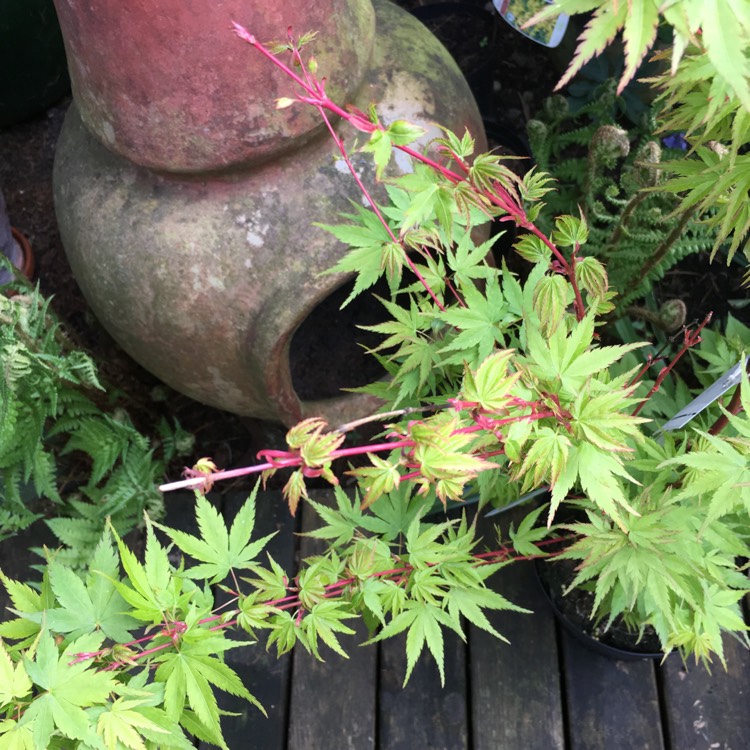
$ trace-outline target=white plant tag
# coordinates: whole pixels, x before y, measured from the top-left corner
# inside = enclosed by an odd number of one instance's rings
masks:
[[[681,428],[727,391],[741,382],[743,366],[742,360],[723,375],[704,391],[663,425],[662,431],[668,431]],[[746,367],[750,356],[743,362]]]
[[[551,5],[554,0],[493,0],[493,4],[503,19],[521,34],[538,43],[551,48],[559,45],[567,28],[569,15],[565,14],[560,14],[556,17],[525,29],[520,28],[524,22],[537,12],[543,9],[545,5]]]

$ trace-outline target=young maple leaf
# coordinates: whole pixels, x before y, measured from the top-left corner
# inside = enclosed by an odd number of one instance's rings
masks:
[[[27,674],[22,662],[13,663],[1,640],[0,641],[0,705],[6,705],[18,699],[23,699],[31,692],[32,684]]]
[[[95,670],[85,663],[74,661],[76,653],[98,651],[104,638],[101,634],[88,634],[72,642],[61,655],[50,632],[41,632],[38,646],[33,660],[27,657],[23,661],[27,676],[44,692],[32,701],[24,713],[24,721],[33,723],[34,742],[36,747],[50,747],[49,740],[55,731],[72,740],[81,740],[88,746],[97,747],[99,743],[86,710],[105,703],[116,688],[117,682],[111,673]]]
[[[183,574],[189,578],[202,579],[210,579],[212,583],[221,580],[232,570],[250,568],[253,561],[276,532],[250,543],[255,521],[255,502],[258,489],[257,484],[237,514],[229,530],[221,515],[202,494],[196,493],[196,518],[202,537],[196,536],[155,523],[183,552],[201,563],[186,570]]]
[[[53,559],[48,563],[49,580],[59,606],[48,610],[43,615],[48,625],[55,633],[69,633],[72,639],[86,633],[100,630],[106,636],[116,641],[125,642],[132,638],[131,631],[139,625],[138,621],[126,614],[127,604],[119,592],[114,581],[118,581],[119,563],[113,547],[110,533],[107,531],[94,552],[90,568],[85,580]]]

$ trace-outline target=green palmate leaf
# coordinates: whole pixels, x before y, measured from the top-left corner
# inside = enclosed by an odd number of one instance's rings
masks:
[[[507,325],[515,320],[515,316],[511,314],[503,297],[498,278],[494,275],[486,280],[483,292],[472,286],[464,288],[464,298],[465,306],[456,306],[439,313],[437,317],[458,331],[455,335],[446,337],[448,342],[439,350],[444,356],[441,362],[467,362],[474,367],[489,355],[497,345],[503,346]]]
[[[8,719],[0,722],[0,750],[36,750],[32,728],[27,724],[20,724],[16,721]]]
[[[290,612],[282,611],[275,615],[270,624],[272,630],[268,637],[266,647],[269,651],[275,643],[277,650],[277,655],[280,656],[291,651],[299,641],[306,648],[305,633],[300,627],[296,619]]]
[[[703,221],[717,230],[716,240],[712,252],[713,256],[725,240],[732,238],[727,252],[730,259],[746,239],[750,225],[750,210],[744,197],[750,187],[750,155],[742,154],[731,164],[710,148],[696,147],[694,158],[687,158],[665,162],[663,167],[676,176],[663,183],[660,188],[669,192],[684,193],[679,206],[680,213],[694,209],[704,214]]]
[[[375,454],[367,454],[372,466],[352,469],[349,473],[359,478],[360,487],[366,491],[362,501],[362,509],[368,508],[373,503],[385,494],[390,493],[398,488],[401,477],[400,471],[401,457],[397,454],[386,460],[381,458]]]
[[[357,615],[347,610],[348,603],[343,601],[325,600],[314,605],[302,620],[301,626],[306,636],[304,643],[310,652],[318,659],[322,661],[318,646],[318,639],[342,657],[348,658],[335,633],[354,635],[355,631],[343,623],[343,620],[352,618]]]
[[[448,613],[436,606],[408,600],[404,606],[404,610],[386,625],[377,636],[366,643],[373,643],[394,636],[407,630],[406,646],[407,666],[404,682],[405,686],[426,643],[438,666],[442,686],[445,682],[443,637],[441,626],[449,628],[455,632],[464,640],[464,635],[457,621]]]
[[[361,151],[372,153],[376,168],[376,176],[377,180],[381,180],[385,169],[389,163],[393,146],[390,134],[386,131],[382,130],[374,130],[371,135],[369,141],[360,148]]]
[[[518,554],[531,557],[542,554],[542,550],[535,544],[549,535],[549,531],[546,527],[537,525],[539,517],[545,509],[545,506],[540,506],[527,514],[515,530],[515,525],[511,523],[508,533],[514,548]]]
[[[536,165],[527,171],[520,186],[520,191],[525,201],[538,201],[546,195],[554,190],[551,184],[555,181],[551,175],[542,171],[538,171]]]
[[[21,641],[20,647],[27,646],[40,630],[40,625],[27,615],[37,613],[42,614],[45,610],[54,606],[55,602],[49,583],[48,575],[44,577],[42,594],[26,584],[9,579],[0,571],[0,578],[7,592],[13,606],[12,611],[18,614],[23,613],[23,616],[10,620],[6,620],[0,623],[0,637]]]
[[[521,183],[521,179],[507,166],[502,163],[502,157],[492,154],[479,154],[474,159],[469,169],[468,177],[471,184],[475,186],[481,193],[493,194],[499,186],[510,195],[511,199],[518,203],[520,199],[518,193],[518,187]]]
[[[411,435],[415,442],[413,453],[414,462],[419,466],[420,475],[412,481],[421,488],[420,493],[425,493],[433,486],[438,498],[444,503],[449,499],[456,500],[461,498],[465,484],[482,471],[499,466],[474,454],[469,450],[475,439],[475,435],[457,432],[458,421],[450,415],[439,415],[432,420],[412,425]]]
[[[750,440],[725,441],[706,433],[700,433],[709,444],[709,449],[701,451],[694,450],[663,462],[662,466],[681,465],[690,469],[680,490],[677,495],[677,499],[704,496],[709,500],[707,520],[711,521],[739,510],[750,512]]]
[[[586,243],[588,238],[588,228],[582,212],[580,218],[568,215],[560,216],[555,219],[555,227],[551,239],[554,244],[564,247],[577,247]]]
[[[663,4],[657,0],[636,0],[635,2],[631,2],[624,22],[623,37],[625,44],[625,66],[617,90],[618,94],[622,92],[626,85],[632,80],[645,57],[655,41],[659,22],[659,6]]]
[[[286,573],[282,567],[268,554],[268,560],[271,570],[262,567],[256,564],[251,565],[250,568],[257,577],[252,579],[244,578],[242,579],[252,584],[263,601],[269,601],[283,598],[288,592],[289,581]]]
[[[421,226],[432,220],[436,212],[436,206],[440,199],[440,192],[437,185],[429,179],[423,179],[416,185],[410,185],[411,189],[409,193],[410,201],[409,205],[404,213],[402,227],[404,229]],[[417,181],[415,175],[408,175],[412,180]],[[398,184],[403,184],[405,177]]]
[[[727,591],[715,585],[706,588],[703,601],[699,611],[692,613],[692,627],[676,627],[666,640],[665,649],[678,648],[684,654],[690,654],[707,665],[715,653],[726,670],[727,666],[723,645],[724,630],[731,633],[743,632],[747,629],[738,600],[746,595],[747,591]]]
[[[485,614],[484,610],[493,610],[497,611],[506,610],[525,612],[529,611],[514,605],[500,594],[485,587],[475,587],[471,588],[458,586],[450,588],[446,596],[448,611],[455,622],[459,622],[462,616],[475,626],[490,633],[497,638],[507,643],[507,639],[495,629]]]
[[[575,268],[575,275],[576,281],[580,288],[594,296],[599,297],[604,297],[608,290],[608,279],[606,270],[603,264],[598,260],[592,256],[588,256],[577,261]]]
[[[448,264],[454,275],[454,281],[459,289],[471,285],[474,279],[486,279],[493,275],[497,272],[489,266],[486,259],[496,241],[499,239],[500,235],[496,235],[480,245],[475,246],[470,230],[465,230],[460,236],[456,246],[447,250]]]
[[[440,146],[444,149],[462,159],[466,159],[474,153],[475,142],[467,128],[460,138],[457,134],[449,130],[444,127],[440,126],[440,128],[444,134],[443,138],[435,140],[436,145]]]
[[[170,609],[177,604],[177,580],[172,577],[170,564],[166,552],[157,541],[150,522],[147,525],[146,559],[143,565],[112,529],[112,532],[117,542],[123,569],[127,577],[127,583],[111,578],[109,579],[122,597],[132,608],[130,615],[138,620],[155,624],[161,623],[163,619],[163,612]]]
[[[238,626],[247,632],[255,639],[255,629],[262,629],[271,627],[270,619],[278,610],[266,604],[257,601],[258,597],[256,593],[245,596],[240,596],[238,603],[240,612],[237,616],[237,622]]]
[[[160,747],[179,747],[187,749],[193,747],[186,739],[176,723],[169,720],[165,713],[157,710],[158,723],[149,717],[148,713],[154,713],[153,709],[144,712],[139,700],[119,698],[109,706],[107,711],[100,714],[96,722],[96,729],[108,750],[117,750],[123,746],[132,750],[145,750],[144,738],[155,739]],[[169,737],[174,734],[176,729],[177,735],[171,742]]]
[[[308,565],[301,571],[297,578],[297,583],[300,601],[304,608],[311,609],[317,604],[325,600],[328,595],[327,586],[338,581],[343,571],[343,563],[335,553],[327,555],[316,557],[308,561]]]
[[[401,482],[398,488],[382,496],[370,506],[370,513],[362,515],[361,525],[363,529],[377,535],[385,542],[392,542],[407,532],[415,518],[424,512],[426,501],[414,496],[414,486],[409,482]]]
[[[634,479],[629,475],[616,455],[599,449],[589,444],[584,443],[578,449],[576,458],[580,484],[587,497],[617,523],[619,527],[624,528],[620,507],[637,516],[637,512],[629,503],[620,479],[635,483]]]
[[[743,104],[746,110],[750,110],[750,65],[748,59],[748,46],[750,26],[750,14],[745,3],[722,0],[706,0],[702,4],[702,30],[708,56],[718,72],[726,81]]]
[[[542,335],[538,325],[531,319],[526,326],[529,356],[523,359],[537,378],[545,382],[548,388],[554,392],[564,392],[571,396],[578,394],[586,381],[593,376],[603,371],[630,351],[645,346],[645,343],[635,343],[626,345],[591,348],[594,332],[594,315],[590,312],[583,319],[572,324],[572,330],[567,331],[567,325],[561,325],[545,339]]]
[[[409,554],[409,564],[416,569],[428,569],[448,557],[453,557],[454,553],[450,546],[443,543],[442,537],[453,524],[452,520],[437,524],[429,524],[422,526],[421,515],[414,518],[410,524],[406,534],[406,547]]]
[[[80,740],[95,747],[99,744],[88,716],[84,709],[105,703],[117,684],[113,674],[92,669],[85,661],[75,662],[76,654],[95,652],[101,647],[102,639],[100,635],[86,635],[73,642],[60,654],[51,634],[43,632],[40,636],[34,659],[24,658],[24,665],[29,678],[44,692],[31,703],[24,713],[22,723],[31,725],[36,749],[48,748],[50,738],[55,731],[72,740]]]
[[[196,493],[196,517],[201,533],[200,538],[175,529],[158,525],[184,553],[202,563],[186,570],[183,574],[191,578],[206,579],[216,582],[227,576],[231,570],[247,569],[252,567],[252,563],[271,538],[275,536],[275,532],[251,543],[255,520],[255,505],[258,489],[257,483],[251,494],[237,514],[229,531],[221,515],[201,493]]]
[[[574,4],[575,12],[584,12],[598,6],[586,26],[580,37],[580,41],[573,59],[565,73],[557,85],[556,89],[562,88],[578,73],[585,63],[601,53],[614,39],[617,34],[622,28],[628,16],[628,2],[615,2],[611,1],[603,3],[599,2],[578,3]],[[531,22],[542,19],[543,15],[549,16],[564,9],[558,4],[549,12],[542,11]],[[652,0],[635,0],[635,2],[649,2]],[[635,48],[631,54],[637,55]],[[641,57],[647,51],[643,50]]]
[[[379,539],[363,539],[359,538],[352,546],[348,552],[348,559],[346,563],[346,574],[355,578],[361,583],[370,580],[376,574],[389,570],[393,567],[394,559],[388,544]]]
[[[354,598],[353,602],[357,604],[361,601],[363,605],[363,616],[367,624],[374,630],[377,625],[385,625],[386,620],[384,607],[381,599],[387,595],[388,590],[392,583],[374,578],[369,578],[362,581]]]
[[[672,75],[679,74],[684,53],[692,41],[699,40],[704,47],[701,51],[705,56],[704,80],[714,80],[720,86],[714,91],[716,104],[706,103],[703,108],[718,107],[727,95],[737,97],[746,109],[750,111],[750,79],[748,63],[748,39],[750,28],[750,16],[746,3],[722,0],[675,0],[665,3],[654,0],[634,0],[624,3],[619,0],[559,0],[527,21],[527,25],[532,25],[561,13],[582,13],[595,10],[581,36],[574,58],[557,87],[567,84],[586,62],[599,53],[622,31],[625,45],[625,65],[617,90],[619,94],[635,74],[640,64],[655,41],[660,14],[675,28],[672,57]]]
[[[126,614],[127,604],[118,592],[114,582],[118,580],[119,564],[112,542],[111,535],[106,532],[96,549],[85,581],[52,558],[48,564],[49,581],[59,606],[45,611],[43,618],[54,632],[69,633],[71,638],[99,630],[107,637],[117,642],[131,641],[131,632],[141,623]]]
[[[108,637],[119,642],[125,642],[131,639],[131,631],[140,625],[138,621],[122,613],[127,609],[127,605],[111,580],[105,580],[111,591],[108,597],[98,596],[96,602],[92,601],[91,593],[87,586],[74,572],[54,562],[49,563],[50,579],[60,607],[48,611],[39,621],[45,620],[53,631],[60,633],[69,633],[73,638],[92,631],[100,630]]]
[[[547,484],[555,485],[568,462],[568,458],[571,446],[570,438],[565,431],[556,431],[548,427],[543,427],[535,432],[531,446],[526,452],[517,474],[519,478],[525,476],[524,489],[541,487]]]
[[[639,426],[648,420],[628,413],[639,401],[631,397],[632,388],[621,389],[612,384],[614,389],[600,393],[592,393],[589,388],[582,388],[571,408],[571,425],[574,435],[603,450],[619,452],[631,450],[630,445],[644,439]]]
[[[551,251],[541,238],[531,233],[521,234],[521,236],[514,245],[514,248],[519,255],[530,262],[535,264],[540,263],[549,263],[551,256]]]
[[[421,127],[412,124],[403,120],[397,120],[388,125],[387,132],[393,145],[402,146],[412,144],[424,135],[426,131]]]
[[[0,706],[13,702],[17,702],[26,697],[32,688],[32,683],[25,670],[22,661],[14,664],[0,639]]]
[[[554,333],[562,323],[565,311],[573,297],[573,291],[568,281],[563,276],[555,274],[542,277],[534,287],[533,296],[533,303],[534,309],[541,323],[542,329],[547,335]]]
[[[356,494],[349,494],[338,486],[333,489],[336,505],[335,509],[309,499],[308,502],[323,522],[323,526],[308,532],[305,535],[315,538],[331,540],[331,545],[335,547],[343,546],[353,539],[362,519],[362,511]],[[383,461],[373,454],[369,457],[375,462]],[[364,469],[356,470],[358,474]]]
[[[394,258],[393,238],[374,212],[360,207],[355,207],[357,214],[347,214],[343,216],[358,223],[336,225],[316,224],[321,228],[329,232],[342,242],[353,248],[326,273],[355,273],[354,287],[342,306],[346,305],[362,292],[374,285],[383,274],[384,270],[388,270],[394,276],[400,276],[400,266]],[[403,249],[399,247],[402,265],[405,260]]]
[[[468,366],[465,371],[461,397],[465,400],[477,404],[483,409],[490,412],[498,412],[506,406],[513,397],[511,390],[521,373],[508,373],[508,369],[516,350],[497,351],[485,359],[474,373]]]
[[[160,663],[154,675],[155,680],[165,683],[164,706],[167,714],[171,719],[183,723],[187,705],[193,711],[200,724],[210,736],[221,740],[220,713],[212,686],[247,700],[265,713],[263,708],[244,686],[236,673],[222,661],[213,655],[242,644],[229,642],[223,635],[213,634],[201,628],[192,628],[184,634],[179,651],[162,652],[157,658]],[[226,744],[222,741],[215,743],[226,749]]]

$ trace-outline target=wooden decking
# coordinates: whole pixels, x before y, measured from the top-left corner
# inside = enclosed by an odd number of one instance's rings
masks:
[[[228,652],[227,659],[266,708],[268,718],[231,696],[221,700],[222,707],[241,715],[223,719],[229,748],[268,750],[439,750],[745,750],[750,747],[750,653],[733,641],[726,641],[728,672],[717,664],[711,676],[699,668],[686,669],[676,655],[664,663],[613,661],[585,649],[558,628],[529,565],[521,563],[498,572],[494,585],[513,601],[534,610],[534,615],[496,612],[491,622],[512,641],[510,646],[473,627],[467,629],[467,643],[446,636],[446,687],[441,689],[436,665],[427,657],[420,662],[404,689],[405,657],[403,641],[359,648],[355,636],[347,643],[348,661],[329,651],[321,664],[300,649],[278,660],[260,645]],[[292,519],[277,492],[259,494],[256,532],[260,535],[278,531],[268,550],[289,571],[301,556],[313,552],[315,543],[294,533],[314,522],[312,516]],[[182,526],[192,515],[192,495],[168,496],[168,523]],[[10,575],[21,577],[19,539],[0,544],[0,568]],[[227,520],[235,513],[246,495],[232,492],[220,500]]]

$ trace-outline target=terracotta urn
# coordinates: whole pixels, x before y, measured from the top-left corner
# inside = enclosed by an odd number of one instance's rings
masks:
[[[150,4],[103,0],[93,8],[70,0],[55,0],[69,59],[74,99],[58,143],[54,176],[56,209],[63,243],[78,283],[98,318],[128,353],[168,384],[201,402],[239,414],[291,423],[305,416],[321,415],[336,423],[374,407],[357,396],[299,398],[291,370],[295,332],[348,278],[320,274],[332,266],[346,249],[313,223],[334,223],[360,196],[315,112],[299,105],[276,111],[275,99],[293,91],[271,64],[230,30],[230,20],[238,20],[261,39],[283,38],[289,25],[297,32],[319,31],[313,51],[337,101],[365,109],[374,101],[385,121],[404,118],[426,127],[428,140],[438,134],[436,121],[461,132],[466,126],[484,146],[481,120],[469,90],[454,61],[419,22],[390,2],[362,0],[197,3],[186,0],[162,0]],[[320,368],[336,357],[341,330],[332,325]],[[356,167],[374,184],[368,160],[355,154]],[[353,147],[353,135],[343,126],[339,131]]]

